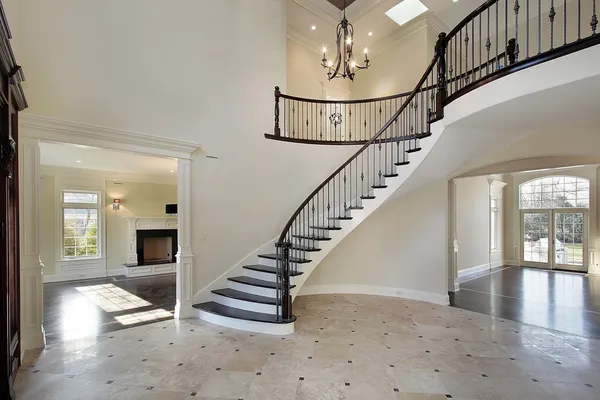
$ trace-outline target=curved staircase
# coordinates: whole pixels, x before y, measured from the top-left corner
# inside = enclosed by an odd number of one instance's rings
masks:
[[[519,0],[512,0],[514,7],[509,7],[506,1],[488,0],[459,23],[448,35],[441,33],[436,44],[434,57],[412,92],[385,98],[349,102],[344,108],[348,112],[331,119],[334,128],[326,128],[325,132],[337,131],[339,120],[348,121],[339,127],[341,134],[333,137],[336,144],[356,144],[358,139],[364,145],[312,192],[293,214],[268,254],[259,254],[254,264],[242,266],[243,275],[228,277],[228,287],[212,291],[212,301],[194,305],[198,318],[224,326],[251,331],[275,334],[293,333],[296,318],[292,312],[292,301],[310,274],[337,244],[389,198],[406,180],[430,152],[444,131],[443,120],[445,106],[470,91],[514,72],[599,44],[600,35],[596,34],[597,20],[596,7],[582,8],[581,2],[572,3],[577,20],[577,30],[567,32],[568,13],[566,8],[557,12],[553,4],[544,17],[544,27],[549,23],[549,41],[542,46],[542,9],[528,21],[526,31],[519,30]],[[323,144],[332,137],[323,136],[323,121],[330,119],[322,113],[327,101],[302,99],[284,95],[275,89],[275,121],[273,139],[306,143]],[[559,38],[553,29],[559,15],[564,17],[564,33]],[[298,116],[300,123],[291,126],[299,109],[314,109],[314,113]],[[588,16],[590,31],[582,32],[581,21]],[[280,126],[280,101],[283,97],[283,126]],[[352,130],[362,132],[352,140]],[[515,36],[508,39],[509,29]],[[527,17],[531,5],[527,2]],[[508,20],[515,21],[514,26],[508,24]]]

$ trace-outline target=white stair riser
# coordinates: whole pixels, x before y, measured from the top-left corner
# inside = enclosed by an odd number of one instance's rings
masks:
[[[277,335],[286,335],[294,333],[294,323],[284,324],[276,324],[250,321],[226,317],[210,313],[200,310],[196,310],[196,316],[200,319],[219,325],[235,329],[254,332]]]
[[[276,282],[276,274],[268,273],[257,271],[246,269],[244,269],[244,275],[250,277],[270,282]],[[294,280],[298,277],[296,276],[292,276],[290,279],[293,285]],[[302,265],[305,265],[303,264],[299,264],[298,267],[299,272],[302,272]]]
[[[234,299],[229,297],[223,296],[213,293],[213,300],[218,303],[228,306],[249,311],[270,314],[276,315],[277,310],[275,305],[264,304],[246,301],[238,299]]]
[[[276,290],[274,289],[259,287],[240,283],[231,281],[229,281],[229,288],[240,291],[252,294],[268,297],[276,297]]]
[[[248,269],[244,269],[244,275],[253,278],[271,282],[275,282],[276,280],[276,274],[257,271]]]

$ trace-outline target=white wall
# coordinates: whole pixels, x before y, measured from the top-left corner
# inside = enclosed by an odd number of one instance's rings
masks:
[[[351,85],[351,98],[356,99],[369,98],[385,96],[412,91],[433,57],[435,43],[440,30],[432,21],[427,14],[410,22],[388,37],[383,39],[370,59],[372,64],[368,70],[358,72],[354,81]]]
[[[165,204],[177,204],[177,186],[170,184],[161,184],[142,182],[126,182],[118,181],[119,185],[113,181],[107,180],[105,189],[106,195],[106,205],[105,209],[106,219],[106,242],[107,270],[114,270],[122,268],[122,264],[127,263],[128,243],[128,223],[127,218],[134,217],[165,217]],[[120,210],[113,210],[112,201],[115,197],[121,200]]]
[[[472,269],[474,273],[481,268],[489,267],[490,239],[490,205],[489,184],[486,176],[456,179],[456,223],[457,239],[459,247],[458,256],[458,271]]]
[[[447,303],[446,251],[447,245],[446,221],[447,211],[447,184],[445,180],[441,180],[393,201],[377,210],[334,249],[308,279],[302,290],[303,293],[352,291],[362,293],[405,296],[438,303]]]
[[[334,90],[342,93],[349,97],[350,93],[349,79],[335,79],[328,82],[326,71],[321,65],[321,57],[317,51],[312,51],[305,46],[293,40],[287,39],[287,86],[284,93],[299,97],[303,97],[317,99],[324,99],[323,93],[324,91],[323,83]]]

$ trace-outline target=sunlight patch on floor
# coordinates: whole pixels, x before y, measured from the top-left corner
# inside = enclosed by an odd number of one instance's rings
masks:
[[[76,289],[90,300],[107,312],[115,312],[134,309],[153,305],[151,303],[120,288],[112,284],[103,284],[99,285],[78,287]]]

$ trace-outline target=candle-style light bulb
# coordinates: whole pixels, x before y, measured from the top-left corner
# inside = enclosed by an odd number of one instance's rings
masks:
[[[369,54],[368,53],[368,48],[366,47],[365,46],[364,51],[365,55]]]
[[[327,46],[326,48],[325,44],[322,48],[322,50],[323,54],[325,54],[327,50]]]

